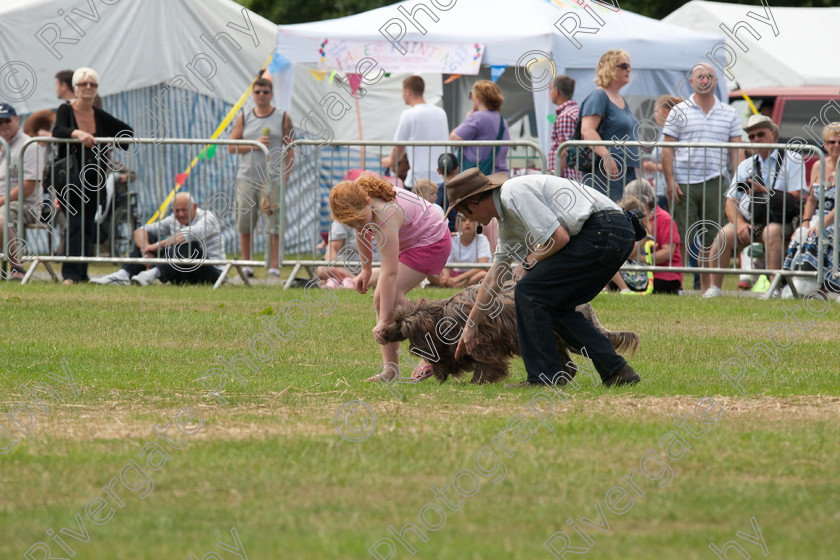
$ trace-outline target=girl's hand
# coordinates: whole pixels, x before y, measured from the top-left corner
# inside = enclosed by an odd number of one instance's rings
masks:
[[[355,279],[355,290],[361,294],[365,294],[367,292],[371,275],[370,271],[363,270]]]
[[[383,320],[378,322],[372,331],[375,339],[379,344],[384,345],[389,343],[383,337],[385,330],[394,325],[394,321],[387,322]]]

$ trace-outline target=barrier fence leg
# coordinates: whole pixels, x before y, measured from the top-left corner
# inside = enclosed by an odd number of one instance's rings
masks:
[[[229,262],[224,267],[219,277],[215,283],[213,287],[214,290],[222,285],[226,279],[229,272],[232,266]]]
[[[762,293],[761,299],[770,299],[775,290],[777,289],[780,284],[783,277],[782,273],[776,273],[775,277],[767,291],[763,295]]]
[[[302,265],[298,263],[299,264],[295,264],[295,265],[286,282],[284,285],[284,291],[290,288],[292,283],[295,279]]]
[[[249,280],[247,276],[245,274],[243,268],[239,265],[235,265],[237,271],[244,284],[247,286],[251,285]]]

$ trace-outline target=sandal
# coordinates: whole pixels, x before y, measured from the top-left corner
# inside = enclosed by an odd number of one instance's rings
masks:
[[[367,382],[372,382],[389,383],[393,380],[399,376],[395,375],[392,377],[386,377],[385,371],[383,371],[371,377],[370,377],[365,380]]]

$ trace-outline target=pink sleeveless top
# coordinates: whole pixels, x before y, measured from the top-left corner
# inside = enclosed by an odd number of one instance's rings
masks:
[[[439,209],[421,197],[409,191],[401,189],[395,189],[396,199],[387,204],[385,217],[386,221],[396,212],[401,211],[405,217],[399,232],[399,249],[401,253],[410,249],[429,246],[441,240],[444,235],[449,235],[447,224]],[[386,226],[384,230],[386,234],[390,231]]]

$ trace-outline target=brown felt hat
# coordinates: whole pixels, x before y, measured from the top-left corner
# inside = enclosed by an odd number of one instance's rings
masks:
[[[494,189],[500,187],[504,182],[508,180],[508,175],[502,172],[494,173],[489,176],[484,175],[479,169],[474,167],[460,173],[445,183],[447,190],[447,198],[451,202],[444,215],[448,215],[454,207],[460,204],[465,200],[482,192]]]

